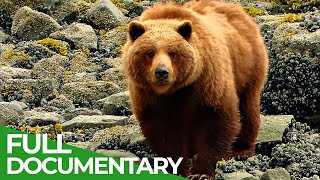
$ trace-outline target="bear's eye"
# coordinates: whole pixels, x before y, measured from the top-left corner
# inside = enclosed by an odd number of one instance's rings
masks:
[[[176,53],[172,51],[170,51],[169,54],[170,57],[173,58],[176,56]]]
[[[155,53],[154,50],[150,50],[147,52],[147,56],[150,58],[152,58],[153,57]]]

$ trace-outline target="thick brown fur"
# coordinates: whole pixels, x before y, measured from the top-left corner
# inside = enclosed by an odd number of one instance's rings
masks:
[[[246,14],[240,5],[232,3],[223,3],[206,0],[201,1],[192,1],[183,5],[178,5],[173,3],[159,4],[145,11],[138,21],[131,22],[129,30],[129,38],[123,49],[123,67],[127,80],[133,111],[137,118],[144,134],[154,152],[161,156],[177,158],[184,157],[184,164],[180,166],[179,173],[184,176],[199,174],[205,174],[209,177],[214,177],[216,161],[236,155],[249,156],[255,154],[255,142],[258,134],[260,122],[260,94],[266,80],[268,67],[268,59],[265,46],[261,37],[258,26],[251,17]],[[170,74],[165,82],[159,82],[155,76],[155,69],[160,66],[166,66]],[[190,169],[187,159],[194,159]]]

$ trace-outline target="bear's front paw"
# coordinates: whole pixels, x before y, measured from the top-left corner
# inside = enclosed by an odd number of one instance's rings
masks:
[[[190,175],[186,178],[188,179],[195,180],[214,180],[214,177],[204,174],[203,175],[199,174],[194,174],[196,175]]]

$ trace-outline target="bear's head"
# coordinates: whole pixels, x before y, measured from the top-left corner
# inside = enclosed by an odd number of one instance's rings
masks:
[[[185,20],[181,21],[177,20],[148,20],[146,21],[134,21],[129,24],[128,40],[123,50],[123,58],[124,70],[126,77],[136,85],[142,88],[150,89],[154,91],[158,94],[172,93],[193,83],[200,75],[202,66],[197,48],[195,45],[197,40],[196,35],[193,31],[193,26],[191,21]]]

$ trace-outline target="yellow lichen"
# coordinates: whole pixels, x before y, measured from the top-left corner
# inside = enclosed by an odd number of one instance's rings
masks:
[[[87,55],[88,56],[90,56],[91,53],[89,49],[87,48],[81,48],[81,51]]]
[[[12,50],[10,50],[6,52],[3,57],[4,59],[8,59],[15,55],[15,52]]]
[[[25,124],[23,124],[20,128],[21,131],[26,132],[27,128]]]
[[[267,15],[267,12],[262,10],[260,10],[251,6],[246,5],[246,6],[243,7],[247,14],[248,14],[253,17],[264,15]]]
[[[82,129],[77,129],[76,132],[78,134],[84,134],[84,130]]]
[[[284,4],[285,5],[289,5],[289,8],[293,10],[297,10],[303,5],[308,3],[310,4],[317,5],[315,4],[320,4],[320,0],[267,0],[267,2],[271,2],[273,6]]]
[[[60,123],[56,123],[58,124],[55,124],[55,131],[61,133],[62,131],[62,125]]]
[[[73,74],[72,73],[71,71],[67,71],[66,70],[65,75],[69,76]]]
[[[273,22],[277,20],[274,18],[268,18],[270,19],[266,19],[265,22]]]
[[[42,132],[42,127],[41,127],[38,125],[34,127],[30,129],[29,128],[29,133],[33,134],[37,134],[41,132]]]
[[[24,52],[25,51],[20,51],[20,56],[21,56],[26,59],[30,58],[29,54]]]
[[[123,8],[121,9],[125,8],[125,4],[120,0],[111,0],[113,4],[119,8]]]
[[[293,36],[297,34],[297,32],[293,30],[291,30],[287,33],[282,35],[281,37],[286,38]]]
[[[99,31],[99,35],[103,36],[104,35],[109,31],[106,29],[100,29]]]
[[[46,39],[39,40],[37,41],[38,43],[43,45],[47,47],[51,50],[62,55],[66,56],[68,53],[68,49],[66,45],[64,44],[60,44],[60,42],[58,40],[50,38],[46,38]]]
[[[48,136],[48,138],[55,140],[57,137],[55,133],[49,133]]]
[[[90,3],[94,3],[98,0],[84,0],[85,2]]]
[[[285,14],[281,19],[280,22],[283,23],[289,23],[300,22],[301,20],[301,14],[297,14],[287,13],[289,14]]]

